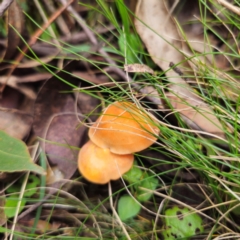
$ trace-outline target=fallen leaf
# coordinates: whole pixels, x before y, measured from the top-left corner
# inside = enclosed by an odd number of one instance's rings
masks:
[[[17,81],[18,78],[13,76],[9,78],[2,76],[4,77],[0,77],[0,84],[5,84],[10,87],[17,90],[23,94],[31,99],[36,99],[36,94],[33,90],[33,89],[27,86],[22,84],[18,84]]]
[[[31,114],[15,109],[4,108],[0,107],[0,130],[3,130],[11,136],[19,139],[23,139],[29,132],[31,128],[33,120],[33,118]]]
[[[60,224],[51,223],[47,220],[40,220],[42,219],[37,220],[36,225],[35,224],[35,218],[33,218],[29,220],[21,220],[17,223],[23,226],[21,227],[23,228],[27,227],[28,230],[33,228],[34,227],[36,232],[40,233],[44,233],[51,230],[52,231],[57,230],[59,228]]]
[[[21,9],[18,4],[17,1],[13,1],[9,8],[8,7],[7,16],[8,28],[7,45],[6,50],[3,54],[3,56],[0,56],[0,59],[2,59],[6,61],[9,60],[11,60],[11,58],[17,49],[18,45],[19,46],[21,38],[20,37],[20,36],[23,31],[25,25],[24,24],[24,16]]]
[[[15,89],[8,87],[7,86],[4,90],[2,97],[0,100],[0,130],[3,130],[10,135],[19,139],[23,139],[24,137],[28,136],[31,130],[33,118],[32,114],[33,108],[33,100],[28,98]]]
[[[96,121],[100,114],[100,113],[102,110],[100,106],[101,106],[101,104],[100,100],[83,92],[77,93],[79,92],[76,92],[76,96],[78,101],[78,105],[79,109],[83,115],[84,113],[84,115],[89,118],[86,119],[91,119],[92,122]]]
[[[214,114],[210,107],[204,102],[196,95],[186,89],[181,89],[181,92],[178,92],[179,90],[178,86],[174,85],[176,86],[172,86],[173,93],[167,93],[166,96],[175,110],[173,111],[175,112],[177,111],[183,118],[188,126],[199,131],[203,130],[209,133],[217,135],[224,138],[224,134],[222,130],[222,126],[217,118]],[[196,124],[197,126],[193,125]]]
[[[31,171],[40,174],[45,174],[44,169],[41,167],[33,163],[25,143],[18,139],[12,137],[7,134],[3,131],[0,131],[0,171],[7,172]]]
[[[135,25],[139,34],[146,46],[154,62],[164,71],[170,83],[169,88],[169,92],[173,95],[166,95],[166,97],[172,96],[168,99],[173,107],[180,115],[190,128],[203,131],[224,137],[224,133],[221,124],[215,115],[211,107],[195,94],[193,90],[180,76],[176,76],[172,69],[169,70],[169,63],[173,61],[178,64],[185,62],[184,56],[181,52],[183,42],[178,33],[178,30],[173,19],[169,13],[164,1],[153,0],[147,1],[139,0],[136,10],[136,16]]]
[[[15,89],[8,87],[6,87],[0,99],[0,107],[12,109],[18,109],[22,100],[23,96],[20,92]],[[1,83],[1,79],[0,81]],[[1,122],[0,124],[1,126]]]
[[[166,71],[166,75],[169,77],[169,81],[177,83],[183,83],[184,81],[182,78],[178,77],[174,71],[169,68],[169,63],[174,61],[175,63],[179,63],[185,60],[181,52],[182,46],[182,40],[179,35],[177,29],[173,20],[169,14],[167,9],[163,1],[153,0],[149,1],[139,0],[135,12],[136,16],[135,25],[138,33],[145,44],[154,62],[164,70],[162,71]]]
[[[84,126],[80,126],[79,119],[83,119],[83,117],[78,115],[75,108],[75,101],[71,92],[74,87],[79,83],[79,79],[73,78],[70,74],[66,73],[70,71],[75,67],[76,62],[71,62],[61,71],[56,74],[48,80],[45,83],[38,94],[35,104],[33,129],[35,134],[42,139],[41,144],[46,153],[51,166],[56,166],[61,176],[61,175],[66,179],[70,179],[77,169],[77,157],[80,144],[83,139],[83,135],[86,129]],[[61,78],[70,84],[69,85],[59,79]]]
[[[124,70],[127,72],[134,72],[149,73],[153,75],[155,74],[153,70],[149,67],[146,65],[142,64],[138,64],[134,63],[136,64],[125,64],[124,66]]]
[[[56,182],[60,181],[64,179],[64,177],[63,173],[59,170],[57,166],[50,167],[50,165],[47,169],[46,183],[47,185],[52,184]]]

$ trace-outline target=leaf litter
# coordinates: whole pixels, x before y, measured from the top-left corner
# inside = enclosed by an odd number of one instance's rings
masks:
[[[224,137],[224,133],[222,129],[221,124],[210,106],[206,103],[194,93],[192,88],[180,77],[171,69],[169,71],[169,63],[174,60],[177,63],[184,63],[183,67],[187,63],[184,56],[181,51],[183,48],[183,43],[177,29],[176,24],[168,12],[164,1],[155,1],[150,1],[152,2],[139,1],[137,6],[136,13],[137,19],[135,22],[136,28],[139,34],[146,46],[155,63],[165,71],[170,83],[168,90],[170,94],[165,93],[166,99],[177,112],[185,117],[184,121],[187,117],[187,123],[191,128],[204,131]],[[159,24],[160,22],[164,24]]]
[[[63,69],[63,72],[59,72],[57,75],[52,77],[45,82],[40,91],[36,100],[34,110],[34,116],[33,129],[36,135],[42,139],[41,145],[48,158],[50,166],[57,166],[58,169],[64,177],[63,179],[70,179],[76,170],[77,168],[77,159],[78,149],[74,146],[79,146],[83,138],[83,135],[86,129],[85,127],[80,125],[79,119],[84,119],[81,113],[75,109],[75,101],[72,93],[65,93],[62,91],[71,91],[72,87],[67,85],[62,81],[59,78],[67,80],[69,84],[74,85],[78,83],[78,80],[73,78],[65,72],[72,68],[70,66],[77,63],[72,62]]]
[[[121,238],[126,232],[139,239],[150,239],[153,231],[159,238],[164,227],[161,221],[162,206],[177,209],[188,204],[195,217],[204,216],[209,226],[216,221],[197,209],[213,207],[216,202],[208,186],[204,185],[201,172],[197,171],[197,161],[216,161],[210,163],[213,167],[220,165],[217,157],[224,157],[223,153],[226,149],[211,149],[206,139],[199,145],[195,138],[208,137],[226,139],[226,125],[231,135],[234,131],[234,119],[228,124],[220,117],[224,110],[216,113],[219,108],[203,97],[212,85],[205,79],[201,79],[201,72],[205,65],[211,65],[208,77],[218,77],[223,83],[212,90],[212,96],[221,101],[226,95],[232,102],[232,109],[239,98],[239,83],[227,69],[238,71],[236,63],[226,54],[203,54],[225,51],[227,44],[222,42],[213,34],[209,34],[209,42],[205,41],[203,33],[204,29],[198,4],[191,3],[191,10],[178,11],[178,7],[183,7],[180,3],[176,6],[172,1],[147,1],[139,0],[135,9],[133,2],[130,6],[132,10],[136,9],[135,27],[152,60],[157,65],[144,63],[123,64],[122,56],[108,50],[94,34],[99,33],[109,37],[110,42],[116,32],[111,24],[106,28],[100,24],[100,32],[97,28],[98,23],[92,18],[82,22],[81,13],[90,11],[90,7],[81,7],[75,2],[74,8],[69,8],[56,18],[66,8],[53,5],[47,7],[50,13],[48,21],[41,30],[35,32],[28,42],[37,55],[31,61],[22,53],[29,53],[27,48],[23,48],[20,55],[16,54],[21,43],[19,37],[22,33],[23,24],[22,5],[13,7],[20,18],[19,25],[15,27],[19,35],[9,26],[5,39],[9,41],[14,34],[15,40],[6,44],[1,57],[1,74],[0,81],[3,86],[0,113],[0,126],[6,140],[11,138],[5,132],[11,135],[17,143],[24,141],[24,152],[28,153],[27,145],[31,146],[39,140],[40,144],[38,151],[46,153],[47,175],[39,186],[39,192],[27,199],[31,205],[28,209],[22,209],[17,221],[13,223],[1,212],[2,226],[9,221],[8,227],[25,234],[30,234],[34,225],[36,234],[64,234],[70,236],[80,236],[92,238]],[[161,122],[180,132],[189,132],[190,139],[182,133],[182,139],[175,139],[176,132],[171,130],[171,136],[162,126],[159,144],[136,156],[136,162],[141,163],[152,173],[148,176],[158,177],[158,187],[143,189],[148,194],[143,208],[131,213],[130,209],[123,215],[131,216],[126,225],[111,215],[120,198],[127,194],[126,202],[138,206],[134,198],[139,200],[138,192],[133,192],[121,181],[111,183],[112,189],[117,193],[114,204],[105,200],[110,196],[106,186],[97,186],[82,179],[77,170],[77,155],[80,147],[87,141],[86,130],[86,123],[95,121],[104,105],[116,100],[116,98],[130,98],[137,99],[150,111],[155,113]],[[73,46],[62,50],[51,44],[52,39],[43,40],[37,39],[55,18],[60,32],[60,39],[67,39]],[[24,160],[25,165],[18,164],[10,158],[11,164],[1,164],[2,170],[6,172],[30,171],[44,174],[43,169],[28,157]],[[92,52],[85,57],[67,51],[79,48],[73,44],[87,43],[90,38]],[[227,217],[228,226],[219,221],[222,230],[216,234],[232,231],[236,225]],[[85,30],[81,33],[84,37],[78,40],[70,28],[75,26],[76,22]],[[205,154],[204,158],[195,159],[197,155],[191,155],[190,147]],[[179,163],[182,159],[194,161],[195,165],[180,167]],[[219,31],[219,26],[213,26],[214,30],[226,35],[229,33],[226,26],[224,32]],[[63,56],[82,60],[70,62],[63,60]],[[6,60],[16,60],[17,64],[5,64]],[[132,86],[132,95],[126,96],[124,90],[129,91]],[[173,148],[179,145],[183,146],[179,152]],[[177,116],[191,129],[185,128]],[[221,165],[223,172],[230,165]],[[111,43],[119,49],[116,39]],[[3,182],[10,176],[2,174]],[[87,27],[87,23],[93,27],[94,33]],[[41,188],[46,190],[45,195],[41,196]],[[217,7],[211,3],[212,10],[217,11]],[[7,149],[3,154],[8,155],[12,150]],[[154,84],[149,80],[150,76],[156,80]],[[141,179],[141,175],[137,182],[141,189]],[[94,2],[93,7],[99,7],[99,2]],[[159,78],[157,73],[160,69],[163,73]],[[9,14],[9,23],[14,20]],[[4,198],[4,187],[0,195]],[[99,12],[94,12],[98,16],[103,19]],[[63,230],[73,226],[71,231]],[[145,232],[146,238],[138,232]],[[62,20],[69,24],[59,24]],[[121,0],[118,7],[124,6]],[[204,163],[208,172],[208,163]],[[208,19],[214,18],[210,13]],[[107,61],[111,66],[105,67]],[[39,214],[36,221],[35,213]],[[127,74],[122,71],[123,67]]]

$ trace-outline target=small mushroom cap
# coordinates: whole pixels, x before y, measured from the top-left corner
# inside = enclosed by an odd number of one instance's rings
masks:
[[[130,170],[133,164],[134,159],[134,155],[132,154],[123,155],[119,155],[112,153],[107,149],[103,149],[95,145],[92,141],[88,141],[81,149],[79,153],[78,160],[78,168],[81,173],[88,181],[99,184],[103,184],[107,183],[111,180],[116,180],[120,178],[124,173]]]
[[[106,108],[103,113],[89,130],[89,137],[91,141],[100,147],[109,149],[112,152],[118,154],[128,154],[141,151],[141,150],[145,149],[151,145],[156,141],[156,137],[159,133],[159,129],[156,127],[156,123],[153,119],[153,117],[147,114],[137,107],[134,103],[126,102],[114,102]]]

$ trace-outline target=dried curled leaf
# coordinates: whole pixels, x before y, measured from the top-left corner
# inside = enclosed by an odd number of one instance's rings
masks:
[[[31,128],[33,117],[29,113],[15,109],[11,109],[5,108],[0,107],[0,130],[4,130],[7,133],[13,137],[20,139],[23,139],[29,132]]]
[[[172,94],[165,94],[175,111],[179,112],[183,119],[191,128],[204,131],[210,133],[223,137],[224,135],[221,124],[214,113],[210,106],[207,104],[200,98],[195,95],[193,89],[181,77],[176,75],[171,68],[169,71],[169,63],[173,61],[178,64],[185,61],[184,55],[181,52],[183,42],[178,34],[178,30],[165,5],[164,1],[153,0],[147,1],[139,0],[136,10],[136,15],[137,17],[135,23],[136,28],[139,34],[146,46],[154,62],[165,71],[170,83],[169,90]]]
[[[149,73],[153,75],[155,74],[153,70],[149,67],[148,66],[143,64],[139,64],[135,63],[136,64],[126,64],[124,65],[124,69],[126,72],[130,72],[145,73]]]
[[[224,134],[222,132],[222,127],[214,113],[210,107],[194,94],[189,95],[189,92],[187,96],[185,96],[182,94],[178,93],[178,95],[172,94],[170,93],[166,95],[172,106],[175,110],[179,112],[186,124],[191,128],[198,130],[203,131],[203,130],[209,133],[217,135],[224,138]]]
[[[169,62],[173,62],[178,63],[183,62],[184,58],[180,50],[182,49],[182,45],[175,23],[170,16],[163,1],[153,0],[149,1],[139,0],[135,13],[137,17],[135,21],[135,25],[138,33],[145,44],[154,62],[164,70],[164,71],[169,69]],[[171,70],[166,72],[166,75],[169,77],[169,81],[183,83],[183,81],[180,77],[176,77],[175,72]],[[171,79],[172,76],[175,79]]]

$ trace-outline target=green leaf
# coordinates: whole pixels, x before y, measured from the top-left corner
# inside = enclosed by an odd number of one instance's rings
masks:
[[[16,209],[19,199],[19,194],[14,194],[20,192],[21,186],[23,182],[23,178],[21,178],[21,179],[11,186],[5,191],[8,193],[13,193],[12,195],[7,197],[5,202],[4,211],[7,217],[10,218],[14,216],[15,216]],[[37,192],[37,186],[41,185],[40,184],[40,179],[37,177],[33,175],[30,175],[28,179],[28,183],[26,184],[26,188],[25,193],[24,191],[23,197],[30,197],[33,195]],[[22,199],[20,206],[19,213],[22,211],[27,201],[26,199]],[[30,189],[27,192],[26,190]]]
[[[52,37],[51,33],[47,30],[43,31],[43,32],[40,37],[42,38],[40,39],[42,39],[46,42],[51,40],[52,38]],[[53,23],[52,22],[51,27],[56,35],[58,35],[58,33],[57,28],[55,23]]]
[[[77,45],[71,46],[73,45],[67,46],[63,49],[64,54],[65,53],[77,53],[86,52],[90,52],[91,48],[91,45],[89,44],[80,44],[82,45]]]
[[[175,207],[166,210],[165,213],[166,218],[163,218],[165,227],[165,228],[162,232],[164,239],[165,240],[190,239],[190,237],[196,236],[196,235],[201,233],[204,231],[202,219],[197,213],[193,213],[187,208],[181,208],[177,206],[173,206]]]
[[[138,53],[141,46],[139,46],[139,41],[135,34],[128,33],[130,34],[126,35],[122,34],[119,36],[118,42],[120,50],[124,56],[125,52],[125,47],[126,49],[126,53],[127,63],[129,64],[134,63],[138,63],[139,61],[139,60],[136,53]]]
[[[118,204],[118,212],[119,216],[122,221],[126,221],[128,219],[136,216],[140,211],[141,207],[131,196],[125,195],[120,198]]]
[[[37,176],[33,175],[30,175],[28,179],[28,181],[26,185],[26,190],[31,189],[28,191],[24,192],[24,197],[29,197],[36,193],[37,191],[37,186],[41,185],[40,184],[40,180]],[[25,177],[21,177],[16,183],[12,185],[8,188],[7,188],[6,192],[9,193],[15,193],[20,192],[21,187],[23,182],[23,178]]]
[[[7,134],[3,131],[0,131],[0,171],[5,172],[31,171],[40,174],[45,174],[44,169],[41,167],[33,163],[25,143],[18,139],[12,137]]]
[[[36,193],[37,193],[38,190],[37,187],[38,186],[40,185],[40,180],[37,176],[33,175],[30,175],[28,181],[27,186],[26,184],[26,189],[23,195],[25,197],[30,197]]]
[[[130,170],[123,175],[124,180],[128,181],[130,184],[134,183],[138,183],[142,178],[143,177],[143,173],[142,170],[134,165]]]
[[[123,1],[124,0],[119,0],[115,2],[121,17],[123,24],[125,33],[128,34],[129,34],[130,30],[131,19],[126,6]]]
[[[155,177],[149,177],[149,175],[147,174],[145,174],[145,179],[141,182],[139,187],[142,187],[151,190],[155,190],[157,187],[159,183],[157,178]],[[145,190],[141,189],[138,189],[137,192],[137,198],[138,200],[143,202],[147,201],[152,197],[153,193],[150,193]]]
[[[151,190],[155,190],[157,187],[159,183],[157,178],[144,172],[139,168],[135,166],[133,166],[128,172],[123,175],[124,180],[128,181],[131,185],[132,184],[134,183],[133,187],[137,191],[133,194],[136,195],[137,200],[140,201],[144,202],[149,200],[152,196],[153,194],[146,191],[147,190],[139,189],[139,187],[142,187]]]
[[[19,201],[19,197],[18,194],[14,194],[12,195],[11,196],[11,197],[6,198],[4,209],[5,215],[9,218],[14,217],[16,212],[16,208]],[[26,199],[22,199],[20,206],[20,211],[19,211],[20,213],[23,209],[26,203]]]

